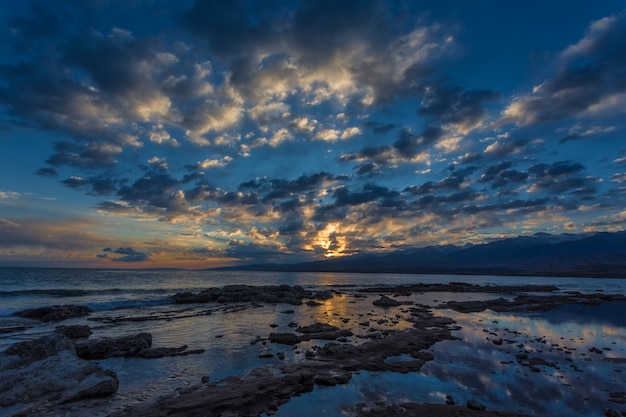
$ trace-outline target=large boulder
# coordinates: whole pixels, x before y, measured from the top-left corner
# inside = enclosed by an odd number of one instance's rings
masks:
[[[11,346],[0,355],[0,407],[6,407],[21,403],[43,401],[66,402],[111,395],[117,390],[118,381],[115,373],[104,369],[94,364],[77,357],[72,342],[61,334],[55,333],[35,340],[17,343]]]

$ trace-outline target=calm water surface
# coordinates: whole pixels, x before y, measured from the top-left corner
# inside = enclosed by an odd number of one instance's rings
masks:
[[[73,416],[105,415],[133,404],[151,400],[200,381],[204,375],[215,381],[231,375],[238,375],[260,366],[284,364],[278,358],[258,359],[261,353],[284,353],[286,362],[303,361],[306,349],[324,341],[312,341],[301,344],[297,352],[286,346],[251,342],[274,331],[293,331],[289,324],[307,325],[316,322],[330,323],[355,332],[349,343],[365,343],[367,332],[376,329],[411,327],[406,310],[377,308],[371,304],[377,295],[360,298],[352,296],[359,287],[385,284],[444,283],[455,281],[494,285],[555,284],[563,291],[597,292],[626,294],[626,280],[564,278],[426,275],[182,271],[86,270],[0,268],[0,329],[24,324],[25,330],[0,334],[0,351],[18,341],[32,339],[52,331],[57,324],[43,324],[11,316],[15,311],[57,304],[90,305],[96,311],[88,317],[66,320],[63,324],[88,324],[94,332],[92,338],[130,334],[145,331],[152,332],[154,346],[205,348],[204,354],[158,359],[134,359],[114,358],[98,361],[99,365],[117,372],[121,387],[112,398],[67,405],[62,411]],[[461,328],[453,333],[462,340],[437,343],[432,349],[436,359],[425,366],[420,373],[407,374],[359,372],[347,385],[328,388],[318,387],[313,392],[293,399],[279,409],[278,416],[349,415],[357,402],[410,400],[442,403],[448,394],[461,404],[473,397],[493,409],[521,412],[533,415],[568,416],[600,415],[605,407],[621,410],[619,405],[608,402],[608,392],[625,390],[626,366],[620,359],[626,358],[626,304],[614,303],[597,307],[567,306],[542,314],[498,314],[491,312],[463,314],[437,308],[433,312],[455,319]],[[264,285],[301,285],[313,291],[331,288],[338,293],[318,307],[277,305],[175,305],[169,296],[182,291],[196,292],[206,288],[231,284]],[[498,298],[498,294],[423,293],[404,298],[421,304],[436,306],[445,301]],[[544,357],[555,365],[534,371],[518,362],[515,355],[521,351]],[[9,415],[23,406],[0,410],[0,415]],[[589,352],[591,346],[603,349],[602,356]],[[358,326],[365,320],[371,320],[370,328]],[[506,340],[501,346],[493,344],[496,339]],[[294,309],[294,314],[284,314],[286,309]],[[387,323],[377,324],[382,317]]]

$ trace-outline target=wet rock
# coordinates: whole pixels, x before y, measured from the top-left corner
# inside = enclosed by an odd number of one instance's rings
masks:
[[[268,340],[273,343],[276,343],[288,345],[297,345],[300,341],[300,337],[293,333],[270,333]]]
[[[333,298],[334,296],[333,292],[329,290],[324,290],[320,291],[317,291],[315,294],[315,298],[320,300],[329,299]]]
[[[87,306],[73,305],[57,305],[53,306],[31,309],[21,311],[14,314],[16,316],[38,320],[45,322],[54,322],[76,317],[86,316],[94,310]]]
[[[60,326],[56,327],[55,332],[62,334],[70,339],[80,339],[87,338],[93,333],[88,325],[72,325],[70,326]]]
[[[626,296],[619,294],[584,294],[577,292],[561,295],[549,295],[547,296],[523,294],[510,301],[503,298],[499,298],[494,300],[478,301],[450,301],[437,307],[450,309],[464,313],[483,311],[489,309],[496,312],[525,311],[547,311],[565,304],[576,304],[597,305],[604,302],[611,301],[626,301]]]
[[[183,356],[191,354],[197,354],[204,353],[206,349],[196,349],[188,350],[188,345],[183,345],[183,346],[175,348],[160,347],[156,348],[144,348],[140,350],[135,356],[148,359],[156,358],[176,356]]]
[[[396,300],[390,298],[384,295],[379,299],[374,301],[373,305],[381,307],[393,307],[397,306],[402,305],[402,303]]]
[[[300,327],[296,330],[304,335],[300,337],[300,341],[305,341],[314,339],[319,340],[336,340],[343,337],[353,336],[352,331],[339,329],[338,327],[327,324],[317,322],[309,326]]]
[[[282,303],[296,305],[301,305],[303,299],[308,299],[313,298],[313,293],[300,286],[291,286],[287,285],[273,286],[228,285],[222,288],[213,287],[194,294],[190,292],[177,293],[172,298],[178,304],[215,302],[222,303],[251,302],[262,302],[274,304]]]
[[[116,338],[103,338],[76,343],[76,353],[80,358],[92,360],[95,359],[103,359],[111,357],[119,357],[123,356],[128,357],[137,356],[142,349],[146,349],[152,347],[152,337],[150,333],[141,333],[134,335],[124,336]]]
[[[593,347],[589,349],[589,352],[599,354],[603,354],[603,351],[595,347]]]
[[[298,332],[307,334],[314,333],[326,332],[339,330],[339,328],[335,326],[323,323],[317,322],[310,325],[297,328]]]
[[[24,402],[45,402],[62,403],[84,399],[100,397],[111,395],[117,390],[118,382],[116,374],[77,357],[72,343],[66,336],[56,333],[30,341],[18,343],[11,346],[0,355],[0,407],[5,407]]]
[[[60,334],[53,334],[47,336],[43,336],[37,339],[30,341],[25,341],[16,343],[7,348],[4,352],[5,360],[3,367],[10,368],[14,368],[21,367],[57,354],[58,353],[65,350],[73,354],[76,353],[73,343],[66,337]]]
[[[314,307],[323,305],[323,304],[313,300],[310,300],[305,303],[309,306],[310,306]]]

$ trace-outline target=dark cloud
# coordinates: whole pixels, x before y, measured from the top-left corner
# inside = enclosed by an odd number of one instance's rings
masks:
[[[401,194],[394,190],[368,183],[364,186],[362,191],[354,192],[350,192],[347,187],[343,186],[338,188],[334,191],[333,196],[335,199],[335,205],[339,207],[347,205],[358,205],[378,200],[382,200],[389,204],[397,197]]]
[[[440,127],[431,125],[429,125],[424,129],[420,135],[414,135],[409,129],[402,129],[399,133],[399,138],[393,143],[393,147],[397,150],[400,155],[408,159],[412,158],[419,153],[425,151],[429,146],[435,142],[442,136],[443,132]]]
[[[360,165],[356,167],[356,174],[359,176],[372,176],[378,174],[380,171],[380,166],[377,164],[373,162],[368,162]]]
[[[405,128],[400,130],[397,135],[397,139],[391,146],[385,145],[378,147],[366,147],[358,152],[345,154],[340,157],[340,161],[366,161],[384,165],[401,161],[408,162],[419,155],[427,151],[429,147],[440,139],[444,133],[441,127],[433,125],[427,125],[420,134],[415,134],[409,129]]]
[[[261,4],[253,1],[245,0],[236,0],[225,2],[196,0],[193,5],[184,15],[184,24],[195,34],[205,39],[212,50],[221,57],[243,56],[255,50],[256,45],[264,45],[272,40],[272,35],[279,35],[284,29],[280,26],[283,11],[288,2],[283,0],[269,0]]]
[[[418,110],[419,114],[432,117],[442,124],[450,124],[455,126],[462,131],[468,131],[480,125],[486,116],[487,112],[484,103],[495,100],[500,98],[500,94],[490,90],[465,90],[459,86],[447,86],[442,83],[437,83],[429,87],[425,92],[422,101],[422,107]]]
[[[121,247],[111,252],[120,255],[124,255],[119,257],[110,257],[111,261],[116,262],[130,263],[135,262],[140,262],[148,260],[150,255],[147,253],[137,251],[130,247]]]
[[[36,175],[55,178],[59,176],[58,172],[53,168],[40,168],[36,173]]]
[[[498,173],[496,177],[493,181],[491,187],[494,189],[503,187],[510,183],[524,183],[529,177],[528,173],[516,170],[503,170]]]
[[[530,142],[530,140],[526,139],[514,139],[504,138],[496,141],[491,144],[485,149],[484,153],[491,157],[497,158],[501,158],[520,153],[525,149]]]
[[[550,201],[550,198],[538,198],[540,199],[522,200],[512,200],[504,203],[494,204],[489,204],[478,206],[464,206],[461,210],[468,214],[477,214],[483,212],[500,212],[510,210],[516,210],[524,212],[532,212],[545,210]]]
[[[547,164],[543,163],[534,165],[530,167],[528,171],[532,174],[539,178],[550,177],[557,177],[571,174],[579,172],[585,168],[582,164],[575,162],[566,160],[564,161],[558,161],[551,164]]]
[[[275,179],[270,179],[266,178],[258,180],[253,180],[241,183],[238,188],[241,190],[250,189],[262,191],[266,193],[261,200],[266,202],[278,199],[282,199],[310,191],[315,190],[319,187],[325,184],[330,184],[346,180],[348,177],[341,175],[337,176],[324,172],[321,172],[309,175],[303,174],[295,180]]]
[[[397,128],[398,127],[394,124],[390,123],[368,122],[364,122],[363,125],[366,129],[367,128],[371,129],[374,134],[381,134],[386,133],[393,130]]]
[[[585,35],[577,44],[571,45],[561,53],[561,67],[556,75],[534,89],[533,93],[513,101],[504,112],[502,122],[514,122],[521,125],[527,125],[561,119],[589,111],[593,111],[594,106],[602,113],[602,107],[610,108],[624,105],[610,102],[617,94],[626,92],[626,76],[624,70],[626,66],[626,45],[623,41],[626,36],[626,14],[622,13],[593,23]]]
[[[512,166],[512,162],[505,161],[507,162],[501,162],[495,165],[488,167],[482,175],[480,179],[481,182],[487,182],[492,180],[502,171],[506,170]]]
[[[54,148],[56,152],[48,158],[47,163],[54,166],[68,165],[80,168],[97,168],[108,167],[117,163],[116,159],[122,151],[120,147],[115,145],[104,143],[92,142],[79,144],[70,142],[60,142],[55,144]]]
[[[435,193],[441,190],[456,190],[460,189],[462,184],[468,179],[468,176],[477,168],[469,167],[461,170],[454,169],[450,176],[444,178],[437,182],[428,181],[420,185],[413,185],[404,189],[404,192],[408,192],[414,195],[422,195]]]
[[[61,181],[61,183],[68,187],[78,189],[84,189],[90,195],[95,195],[104,196],[113,194],[124,181],[118,181],[113,179],[109,176],[101,175],[103,176],[98,176],[85,178],[79,177],[71,177]]]
[[[143,177],[135,181],[132,185],[122,187],[117,194],[125,201],[132,203],[146,202],[153,206],[162,208],[168,206],[167,202],[170,196],[174,191],[179,182],[168,174],[157,172],[153,173],[148,173]]]

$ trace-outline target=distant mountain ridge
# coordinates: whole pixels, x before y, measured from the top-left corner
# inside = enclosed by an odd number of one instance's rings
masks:
[[[399,250],[387,253],[362,254],[319,261],[290,264],[266,264],[246,265],[222,268],[232,270],[289,271],[331,272],[421,273],[480,274],[511,275],[583,276],[590,277],[626,277],[626,231],[618,232],[598,232],[594,233],[553,235],[545,233],[503,239],[483,244],[459,246],[447,245]]]

